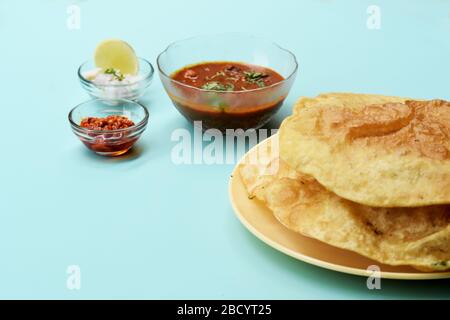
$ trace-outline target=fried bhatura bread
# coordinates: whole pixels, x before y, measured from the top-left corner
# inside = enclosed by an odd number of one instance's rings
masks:
[[[381,207],[411,207],[450,203],[450,103],[443,100],[417,101],[396,97],[339,93],[337,94],[322,94],[315,98],[302,98],[295,107],[293,115],[284,120],[280,129],[280,157],[294,169],[314,177],[325,187],[339,196],[365,205]]]
[[[434,271],[450,269],[450,206],[432,206],[413,208],[384,208],[364,206],[342,198],[327,190],[312,177],[299,172],[291,168],[273,152],[267,152],[265,159],[243,162],[238,169],[251,199],[255,197],[264,203],[281,223],[289,229],[337,247],[350,250],[385,264],[394,265],[409,265],[424,271]],[[274,172],[275,166],[279,169]]]

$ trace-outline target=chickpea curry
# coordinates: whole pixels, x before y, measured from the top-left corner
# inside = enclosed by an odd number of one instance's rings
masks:
[[[244,91],[262,88],[275,84],[284,80],[282,76],[275,71],[269,68],[244,63],[234,62],[206,62],[188,66],[177,71],[172,76],[173,79],[187,85],[206,90],[223,91]]]
[[[187,118],[193,121],[202,121],[203,129],[214,128],[224,131],[229,128],[257,128],[266,123],[281,106],[286,95],[280,93],[284,91],[284,77],[275,71],[266,67],[239,62],[230,62],[214,61],[189,65],[173,73],[171,77],[175,81],[174,86],[176,94],[169,94],[178,110]]]

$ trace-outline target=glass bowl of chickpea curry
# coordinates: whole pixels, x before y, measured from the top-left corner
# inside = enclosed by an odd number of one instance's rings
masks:
[[[227,129],[256,129],[265,125],[276,113],[280,109],[294,82],[298,68],[296,57],[289,51],[270,41],[257,37],[239,34],[224,34],[222,35],[196,37],[176,42],[170,45],[158,56],[157,63],[161,79],[165,89],[176,108],[188,120],[197,124],[201,123],[202,129],[217,129],[225,133]]]

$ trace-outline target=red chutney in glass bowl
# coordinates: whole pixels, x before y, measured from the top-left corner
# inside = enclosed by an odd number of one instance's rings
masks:
[[[102,153],[115,156],[120,155],[128,151],[137,140],[138,136],[131,139],[126,139],[122,133],[107,132],[121,129],[125,129],[135,126],[134,122],[124,116],[118,115],[111,115],[103,118],[91,117],[85,118],[81,121],[80,126],[89,130],[97,131],[96,133],[92,132],[88,134],[94,138],[94,140],[83,140],[83,142],[88,148],[97,153]],[[116,143],[109,143],[113,139],[117,139]],[[104,131],[104,133],[98,133],[98,131]]]
[[[73,132],[88,149],[100,155],[107,156],[118,156],[123,154],[130,150],[144,131],[147,125],[149,116],[147,109],[142,105],[134,101],[123,99],[108,100],[104,99],[93,99],[79,105],[70,111],[69,116],[69,120]]]
[[[84,118],[81,122],[79,126],[92,130],[112,130],[123,129],[128,128],[135,125],[133,121],[124,116],[118,115],[111,115],[103,118],[91,117]]]

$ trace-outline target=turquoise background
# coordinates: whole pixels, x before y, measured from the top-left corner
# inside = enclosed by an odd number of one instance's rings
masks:
[[[232,165],[173,165],[169,153],[175,144],[169,138],[175,128],[192,128],[172,106],[157,77],[143,102],[151,112],[150,125],[135,150],[126,157],[114,159],[102,158],[89,153],[71,132],[67,119],[68,110],[88,98],[79,85],[76,71],[81,62],[91,57],[97,43],[106,38],[115,37],[128,41],[140,55],[154,62],[158,53],[173,41],[195,35],[233,31],[244,31],[272,39],[295,53],[300,63],[300,72],[288,99],[273,125],[288,115],[296,97],[330,91],[368,92],[425,98],[450,98],[450,0],[410,1],[319,1],[257,0],[214,2],[205,0],[135,1],[70,1],[56,0],[22,1],[0,0],[1,125],[0,192],[0,298],[262,298],[275,299],[308,298],[367,299],[390,298],[450,298],[449,281],[409,282],[382,280],[382,291],[369,291],[366,287],[366,279],[325,270],[290,258],[270,248],[251,235],[235,218],[228,199],[227,187]],[[71,30],[66,27],[67,6],[75,2],[81,7],[81,30]],[[81,290],[66,289],[66,267],[73,264],[81,266]],[[381,30],[370,30],[366,27],[367,7],[373,3],[381,7]]]

